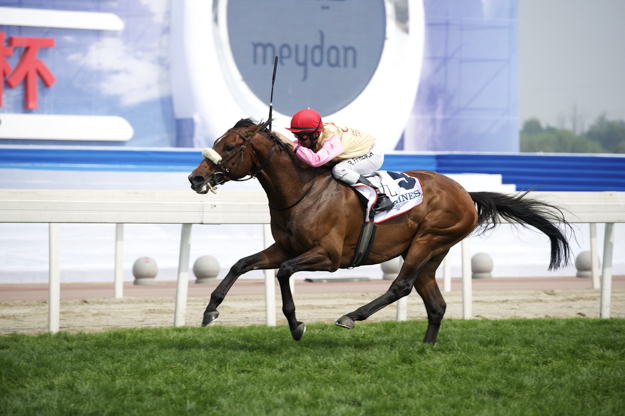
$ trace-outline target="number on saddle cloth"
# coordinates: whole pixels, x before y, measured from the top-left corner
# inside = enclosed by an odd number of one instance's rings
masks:
[[[376,223],[382,222],[409,210],[413,207],[419,205],[423,202],[423,196],[421,186],[419,180],[404,173],[400,172],[381,171],[375,173],[379,176],[380,182],[377,177],[366,178],[375,186],[380,186],[386,196],[392,200],[394,205],[392,210],[382,212],[376,215]],[[376,198],[376,192],[369,187],[359,184],[353,187],[363,204],[367,201],[366,207],[371,207]],[[365,218],[365,222],[369,221],[369,212],[367,212]]]
[[[395,180],[400,187],[407,190],[413,189],[415,185],[417,180],[413,177],[408,176],[404,173],[387,171],[387,173],[391,178]]]
[[[365,213],[364,223],[360,234],[355,252],[348,268],[356,267],[362,264],[368,256],[372,246],[376,230],[376,224],[400,213],[399,209],[403,206],[410,210],[410,205],[406,205],[408,201],[401,201],[397,206],[397,212],[385,212],[379,213],[380,219],[376,221],[374,212],[372,208],[374,201],[369,199],[374,197],[377,190],[371,190],[370,187],[359,184],[359,186],[352,186],[357,195],[364,205],[370,211]],[[386,172],[383,174],[377,172],[372,175],[367,176],[366,179],[375,187],[384,187],[385,191],[392,197],[402,198],[402,194],[414,193],[415,195],[409,198],[413,203],[420,203],[417,198],[422,197],[420,186],[415,189],[415,185],[418,183],[417,179],[400,172]],[[369,197],[365,196],[361,191],[366,189]]]

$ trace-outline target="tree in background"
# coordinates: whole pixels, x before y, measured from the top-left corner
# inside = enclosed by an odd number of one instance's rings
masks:
[[[525,122],[520,133],[520,146],[521,152],[579,153],[625,153],[625,122],[621,120],[608,120],[605,114],[601,114],[585,133],[579,134],[563,128],[543,127],[539,120],[535,118],[530,119]]]
[[[590,128],[586,133],[588,139],[600,144],[609,153],[625,153],[625,123],[623,120],[613,121],[607,120],[606,114],[602,114]]]

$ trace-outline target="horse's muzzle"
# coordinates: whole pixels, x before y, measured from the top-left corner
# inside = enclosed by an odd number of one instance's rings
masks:
[[[190,174],[188,178],[191,184],[191,188],[196,192],[200,194],[206,194],[209,190],[216,194],[216,186],[224,183],[224,176],[221,172],[217,172],[206,176]],[[219,177],[217,176],[219,173]]]

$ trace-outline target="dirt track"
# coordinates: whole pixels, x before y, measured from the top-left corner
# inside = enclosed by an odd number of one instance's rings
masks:
[[[479,319],[534,318],[554,317],[559,318],[580,317],[599,318],[600,290],[581,290],[568,290],[474,291],[473,296],[473,318]],[[60,331],[77,332],[94,332],[120,328],[173,326],[175,299],[171,297],[165,298],[129,298],[113,299],[61,300]],[[345,313],[352,311],[378,296],[374,293],[356,294],[349,293],[331,294],[296,294],[295,299],[298,319],[308,323],[315,322],[326,322],[330,324]],[[48,320],[48,306],[46,301],[12,301],[0,303],[0,334],[22,333],[35,334],[47,332]],[[228,296],[219,309],[221,315],[214,325],[265,325],[265,308],[264,295]],[[190,326],[199,326],[209,297],[190,297],[187,304],[186,323]],[[462,316],[462,296],[460,291],[444,294],[448,306],[445,318],[459,320]],[[625,318],[625,289],[617,289],[612,291],[610,317]],[[413,292],[408,299],[408,320],[426,320],[425,308],[420,298]],[[396,306],[392,305],[375,314],[369,321],[391,320],[396,318]],[[286,323],[281,311],[281,303],[278,295],[276,311],[279,326]]]

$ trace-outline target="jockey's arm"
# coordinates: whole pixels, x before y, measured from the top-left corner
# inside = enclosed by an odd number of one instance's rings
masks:
[[[321,149],[316,153],[312,150],[302,146],[300,146],[298,142],[294,147],[295,153],[298,158],[305,163],[310,166],[316,167],[321,166],[327,163],[345,151],[338,136],[332,136],[325,141]]]

